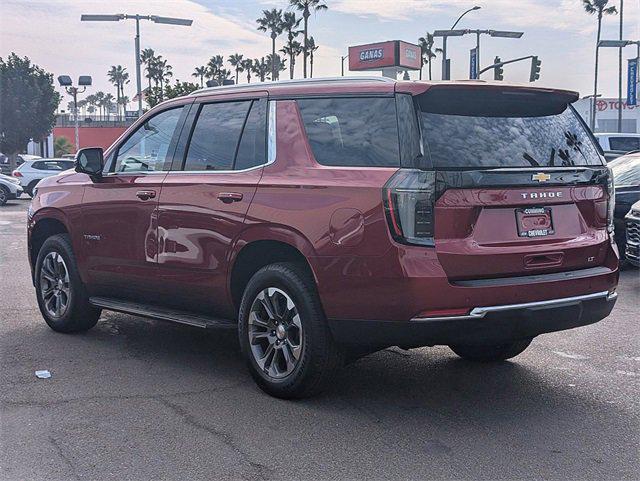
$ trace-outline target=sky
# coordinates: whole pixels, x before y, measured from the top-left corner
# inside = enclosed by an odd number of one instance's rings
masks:
[[[269,35],[256,30],[256,20],[264,9],[277,8],[287,9],[288,0],[0,0],[0,58],[12,52],[30,59],[56,76],[66,73],[76,79],[79,75],[91,75],[95,83],[86,94],[101,90],[115,94],[115,87],[108,83],[106,74],[111,65],[123,65],[130,74],[131,82],[125,88],[125,95],[135,96],[135,63],[134,46],[135,24],[132,20],[117,22],[94,23],[80,22],[81,13],[120,13],[184,17],[194,19],[191,27],[161,25],[146,21],[141,22],[141,48],[152,48],[173,66],[175,80],[196,81],[192,74],[195,67],[206,63],[212,55],[239,53],[251,58],[262,57],[271,51]],[[428,31],[448,29],[462,12],[476,4],[482,8],[466,15],[457,28],[508,30],[524,31],[522,39],[500,39],[483,36],[481,42],[481,66],[487,66],[498,55],[504,60],[529,55],[538,55],[542,61],[541,78],[535,85],[578,90],[583,96],[593,92],[594,51],[597,19],[583,11],[582,0],[324,0],[330,9],[312,15],[309,22],[310,33],[320,47],[315,56],[314,76],[340,76],[340,57],[347,54],[348,46],[394,39],[415,42]],[[452,78],[468,78],[469,50],[475,46],[475,35],[453,38],[448,44],[448,56],[452,59]],[[617,49],[601,49],[600,92],[606,97],[617,96]],[[640,40],[640,0],[624,0],[624,38],[632,40]],[[505,66],[505,81],[517,83],[528,83],[530,62]],[[602,39],[618,39],[619,19],[617,15],[604,18]],[[434,79],[440,79],[440,62],[437,58],[433,66]],[[635,56],[635,46],[624,49],[624,59]],[[296,65],[296,77],[302,77],[301,58]],[[276,48],[281,48],[285,38],[280,36]],[[610,0],[611,5],[619,6],[620,0]]]

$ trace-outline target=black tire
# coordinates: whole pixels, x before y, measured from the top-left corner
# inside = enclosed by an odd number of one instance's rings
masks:
[[[28,194],[29,196],[33,198],[33,191],[37,184],[38,184],[39,180],[35,180],[31,182],[30,182],[24,190],[24,192]]]
[[[520,340],[498,345],[449,345],[450,349],[456,354],[465,360],[477,362],[497,362],[506,360],[514,357],[525,351],[532,341],[532,337],[528,339]]]
[[[0,206],[2,206],[6,204],[8,200],[10,193],[8,189],[4,186],[0,184]]]
[[[254,380],[263,391],[278,398],[288,399],[310,397],[326,389],[336,372],[343,364],[343,352],[333,339],[329,330],[312,277],[304,267],[294,263],[275,263],[260,269],[250,280],[245,289],[239,311],[239,339],[241,348],[250,372]],[[269,375],[266,366],[260,367],[252,350],[258,344],[250,342],[250,334],[249,315],[260,294],[268,288],[279,290],[290,298],[298,314],[301,326],[300,341],[301,350],[295,367],[285,377],[277,378]]]
[[[69,333],[85,331],[92,328],[97,322],[102,310],[92,307],[89,303],[85,287],[80,278],[70,240],[68,234],[59,234],[50,237],[44,242],[38,254],[35,269],[35,283],[37,302],[44,319],[51,329],[58,332]],[[70,294],[63,296],[67,301],[66,306],[59,316],[51,314],[51,297],[45,298],[45,291],[52,284],[46,278],[46,274],[51,271],[48,267],[44,267],[45,259],[48,263],[52,257],[62,257],[64,270],[68,275],[67,289]]]

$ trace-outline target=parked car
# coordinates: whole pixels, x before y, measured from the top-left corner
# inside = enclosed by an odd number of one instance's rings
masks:
[[[0,206],[5,205],[9,200],[16,199],[22,194],[23,190],[18,180],[12,177],[0,174]]]
[[[633,204],[629,212],[626,216],[626,237],[625,256],[627,263],[640,268],[640,200]]]
[[[18,179],[24,190],[28,195],[32,196],[34,187],[44,178],[55,175],[66,170],[73,169],[75,164],[74,160],[56,158],[46,159],[39,158],[34,160],[26,160],[11,174]]]
[[[595,136],[597,139],[605,154],[605,157],[608,162],[628,153],[636,151],[640,151],[640,134],[634,133],[596,133]]]
[[[9,157],[3,154],[0,154],[0,173],[7,175],[11,175],[11,169],[10,164]],[[22,164],[26,161],[31,160],[41,159],[41,157],[39,156],[24,154],[19,154],[16,159],[16,166],[20,166]]]
[[[623,258],[625,254],[627,238],[627,229],[625,217],[630,210],[632,205],[640,199],[640,153],[633,153],[618,158],[611,162],[609,165],[613,173],[615,188],[615,209],[614,214],[615,236],[621,258]]]
[[[249,371],[263,391],[282,398],[310,396],[328,385],[338,366],[365,353],[395,345],[407,348],[447,344],[460,357],[472,361],[503,361],[524,351],[536,335],[595,323],[608,315],[615,304],[619,257],[612,244],[613,205],[611,176],[590,132],[570,104],[579,98],[576,92],[476,82],[431,83],[360,77],[282,82],[209,88],[163,103],[148,112],[105,152],[97,148],[80,150],[75,170],[42,180],[28,216],[29,254],[38,305],[47,324],[56,331],[75,332],[93,328],[103,308],[206,328],[236,328]]]

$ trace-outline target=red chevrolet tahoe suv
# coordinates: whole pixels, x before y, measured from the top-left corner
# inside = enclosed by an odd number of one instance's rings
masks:
[[[308,396],[324,388],[343,362],[392,345],[408,348],[447,344],[457,355],[472,361],[500,361],[520,354],[538,334],[583,326],[605,318],[615,305],[619,255],[612,239],[613,181],[595,139],[571,105],[578,97],[575,92],[480,82],[398,82],[382,78],[338,78],[209,88],[163,103],[146,113],[104,153],[99,148],[81,149],[74,169],[40,182],[28,214],[30,260],[38,304],[47,324],[56,331],[73,332],[93,328],[103,308],[206,328],[237,328],[243,355],[256,382],[266,393],[285,398]]]

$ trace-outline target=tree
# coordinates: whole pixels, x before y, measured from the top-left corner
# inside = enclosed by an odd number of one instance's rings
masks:
[[[160,86],[160,91],[163,92],[165,83],[168,83],[173,74],[172,70],[172,66],[167,63],[169,62],[166,59],[162,60],[158,60],[157,65],[157,79]]]
[[[101,101],[101,105],[102,105],[107,115],[107,118],[109,118],[109,115],[113,107],[114,102],[113,102],[115,98],[114,97],[111,93],[105,93]]]
[[[313,37],[311,36],[310,36],[307,41],[307,50],[309,54],[310,64],[310,76],[312,79],[313,75],[313,74],[314,52],[318,50],[319,46],[316,45]]]
[[[238,84],[239,79],[238,74],[244,70],[243,63],[243,55],[236,53],[229,56],[229,63],[235,70],[235,83]]]
[[[434,52],[433,48],[434,42],[434,37],[432,33],[427,32],[425,37],[420,37],[418,41],[419,45],[421,49],[421,57],[422,63],[428,63],[428,68],[429,80],[432,80],[432,60],[436,58],[436,54],[442,52],[442,49],[436,48]],[[420,79],[422,79],[422,67],[420,70]]]
[[[268,78],[267,76],[270,71],[270,65],[266,62],[264,56],[260,59],[254,59],[252,68],[257,77],[263,82]]]
[[[63,136],[59,136],[54,139],[53,147],[54,145],[54,157],[61,157],[64,155],[72,153],[74,150],[74,145],[70,142],[68,138]]]
[[[9,156],[9,166],[11,170],[15,169],[18,154],[24,151],[30,139],[39,140],[50,134],[55,123],[55,113],[61,99],[60,94],[55,91],[53,84],[53,75],[31,62],[27,57],[21,58],[12,52],[6,59],[0,58],[0,151]]]
[[[247,73],[247,83],[250,83],[251,79],[251,74],[253,70],[253,60],[251,59],[247,59],[243,60],[243,67],[244,69]]]
[[[279,80],[279,73],[286,70],[286,60],[280,57],[280,55],[276,54],[273,57],[270,53],[266,58],[266,62],[269,68],[272,73],[272,80],[276,81]]]
[[[129,74],[125,71],[127,70],[120,65],[111,67],[107,74],[109,81],[116,86],[117,96],[116,94],[118,110],[118,115],[120,115],[120,107],[121,103],[120,100],[124,95],[124,84],[129,82]]]
[[[175,84],[172,86],[168,84],[165,89],[165,93],[164,96],[166,99],[170,99],[187,95],[199,89],[201,87],[195,83],[187,82],[181,82],[178,80],[176,80]]]
[[[297,18],[293,12],[285,12],[283,18],[283,24],[282,22],[283,29],[287,34],[287,43],[280,51],[289,57],[290,67],[290,79],[294,79],[295,59],[302,51],[302,45],[294,39],[302,32],[298,29],[301,19]]]
[[[191,75],[194,77],[199,78],[201,88],[204,87],[204,79],[207,74],[207,67],[205,66],[199,66],[201,67],[196,67],[193,74]]]
[[[219,74],[219,72],[222,67],[224,63],[224,57],[220,55],[212,56],[207,64],[207,78],[211,79],[215,79]]]
[[[307,49],[308,41],[308,20],[311,14],[311,11],[322,11],[328,9],[327,5],[321,0],[290,0],[290,6],[302,12],[304,23],[303,30],[304,34],[303,47],[304,45],[303,56],[303,77],[307,79],[307,61],[309,54],[309,50]]]
[[[617,10],[615,6],[606,6],[609,4],[609,0],[583,0],[583,7],[588,14],[597,16],[597,33],[595,55],[594,92],[591,105],[591,131],[595,130],[596,111],[596,107],[598,84],[598,75],[599,53],[598,45],[600,41],[601,35],[602,20],[604,15],[613,15],[617,13]]]
[[[295,59],[302,51],[302,45],[294,40],[283,47],[280,51],[285,55],[289,57],[289,61],[290,63],[289,68],[290,72],[290,79],[294,79]]]
[[[99,114],[101,118],[103,115],[103,100],[105,96],[104,92],[100,91],[99,91],[94,94],[94,97],[95,103],[99,110]]]
[[[140,55],[140,61],[145,67],[147,74],[146,76],[148,80],[148,87],[151,88],[151,76],[149,72],[149,66],[150,62],[155,58],[155,54],[154,50],[150,48],[145,48],[147,49],[143,49]]]
[[[283,32],[283,25],[282,10],[274,8],[271,10],[263,10],[263,16],[255,21],[259,24],[257,30],[265,32],[270,32],[270,36],[272,40],[272,57],[276,58],[276,38]],[[278,76],[276,71],[272,69],[272,79],[276,80]],[[273,69],[277,68],[275,63],[271,65]]]

